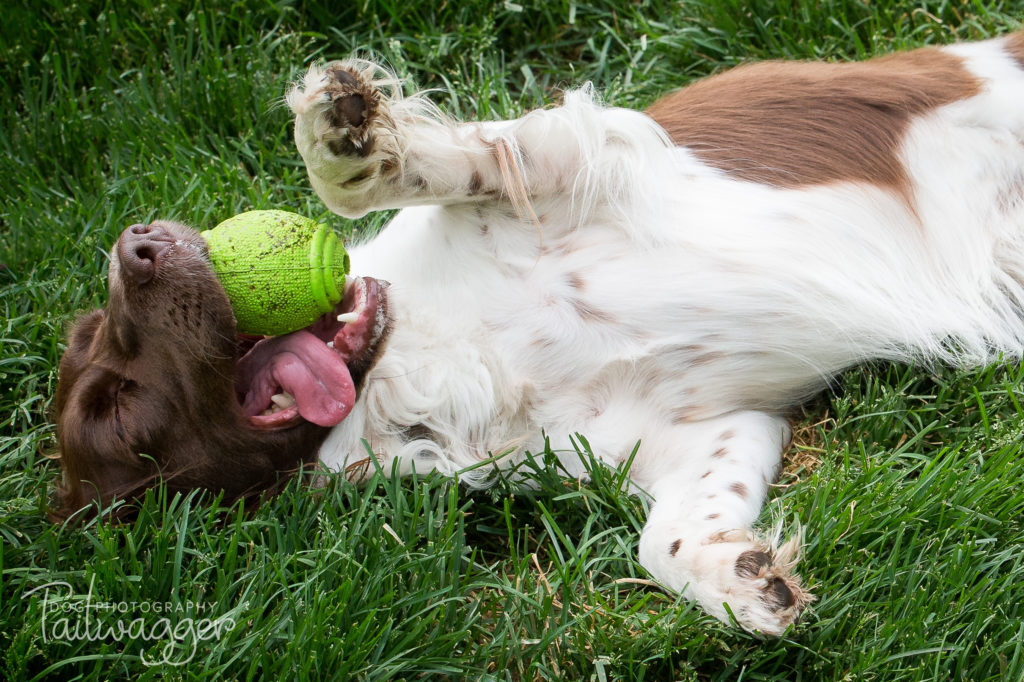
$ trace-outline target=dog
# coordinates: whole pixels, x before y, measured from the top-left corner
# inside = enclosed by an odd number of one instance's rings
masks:
[[[822,389],[837,372],[871,359],[970,366],[1021,357],[1024,346],[1024,31],[984,42],[927,48],[850,64],[768,62],[741,66],[667,95],[643,112],[601,106],[589,87],[566,93],[562,104],[507,121],[457,123],[421,97],[403,97],[397,80],[371,62],[356,60],[312,67],[285,98],[295,117],[295,139],[314,189],[332,211],[355,219],[377,209],[402,208],[380,234],[350,250],[354,272],[341,305],[308,330],[273,339],[242,338],[195,230],[162,221],[126,229],[111,252],[108,307],[82,317],[70,335],[55,400],[64,476],[56,519],[137,495],[159,481],[172,491],[205,488],[236,498],[265,495],[301,465],[319,464],[360,480],[373,453],[384,472],[463,472],[460,480],[483,485],[488,472],[479,463],[513,464],[550,444],[570,476],[586,473],[572,447],[574,433],[585,433],[600,461],[615,467],[631,459],[630,481],[653,501],[639,541],[639,561],[657,581],[697,602],[713,616],[771,636],[784,632],[813,598],[795,573],[800,533],[783,543],[751,531],[792,435],[784,411]]]

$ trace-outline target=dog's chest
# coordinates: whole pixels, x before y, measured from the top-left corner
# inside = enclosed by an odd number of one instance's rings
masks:
[[[481,318],[487,344],[496,352],[511,381],[530,393],[533,406],[545,413],[543,405],[555,400],[560,404],[549,412],[579,418],[602,413],[601,403],[614,395],[642,395],[678,412],[691,405],[698,394],[690,375],[695,370],[716,372],[714,365],[727,360],[724,353],[711,351],[709,330],[691,320],[697,307],[679,294],[687,278],[684,260],[637,246],[618,227],[598,222],[576,230],[559,229],[552,212],[538,215],[544,229],[542,234],[528,224],[478,223],[474,230],[480,244],[481,270],[498,273],[501,281],[493,286]]]

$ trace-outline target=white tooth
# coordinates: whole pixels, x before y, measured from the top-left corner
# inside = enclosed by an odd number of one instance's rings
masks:
[[[337,320],[346,324],[353,323],[359,319],[359,314],[356,312],[349,312],[337,316]]]
[[[331,341],[326,344],[328,348],[334,349],[335,347],[334,341]]]
[[[354,276],[349,275],[345,275],[345,288],[346,292],[347,290],[352,284],[355,280]]]
[[[287,392],[282,392],[282,393],[271,396],[271,400],[279,409],[285,409],[294,405],[295,403],[295,398]]]

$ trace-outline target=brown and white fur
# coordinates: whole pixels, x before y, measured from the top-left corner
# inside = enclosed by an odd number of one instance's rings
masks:
[[[978,365],[1023,354],[1024,327],[1024,33],[985,42],[925,49],[854,64],[770,63],[740,67],[665,97],[644,113],[599,106],[589,88],[566,94],[564,104],[510,121],[456,124],[418,98],[401,98],[391,77],[371,63],[355,60],[312,69],[287,97],[295,118],[295,137],[315,190],[333,211],[354,218],[376,209],[404,208],[377,237],[350,250],[355,273],[386,280],[390,335],[363,378],[353,411],[330,431],[318,452],[323,465],[357,475],[369,444],[385,470],[460,472],[494,455],[509,463],[542,449],[545,435],[571,474],[584,474],[570,439],[584,433],[601,461],[618,466],[641,441],[629,476],[654,501],[639,544],[639,559],[655,579],[697,601],[712,615],[764,633],[779,634],[811,599],[793,572],[799,536],[782,545],[751,531],[791,435],[782,411],[823,387],[838,371],[869,359]],[[472,483],[487,473],[477,469],[460,477]]]

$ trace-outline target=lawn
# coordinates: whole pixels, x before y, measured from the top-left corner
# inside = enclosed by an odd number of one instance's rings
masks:
[[[556,101],[560,88],[592,80],[613,104],[639,108],[678,85],[747,60],[766,58],[852,59],[914,46],[988,37],[1020,27],[1024,1],[868,2],[864,0],[720,0],[436,2],[366,0],[350,3],[215,0],[198,4],[9,0],[0,11],[0,146],[0,679],[301,679],[996,680],[1024,680],[1024,370],[1014,365],[970,372],[878,365],[850,371],[794,417],[799,436],[761,522],[803,526],[806,545],[800,572],[819,598],[796,628],[774,641],[724,626],[651,582],[634,557],[645,503],[625,493],[624,472],[594,468],[591,482],[569,481],[538,465],[529,491],[499,480],[488,490],[472,492],[441,476],[393,482],[382,472],[360,488],[338,479],[314,491],[293,482],[283,494],[249,515],[205,497],[151,494],[131,525],[53,526],[44,516],[59,469],[48,411],[65,332],[76,313],[104,304],[107,251],[124,226],[161,216],[207,227],[243,209],[281,207],[325,218],[345,236],[375,228],[386,215],[357,223],[329,216],[309,187],[292,141],[283,91],[310,61],[361,52],[377,55],[459,117],[505,117]],[[579,456],[589,459],[584,433]]]

